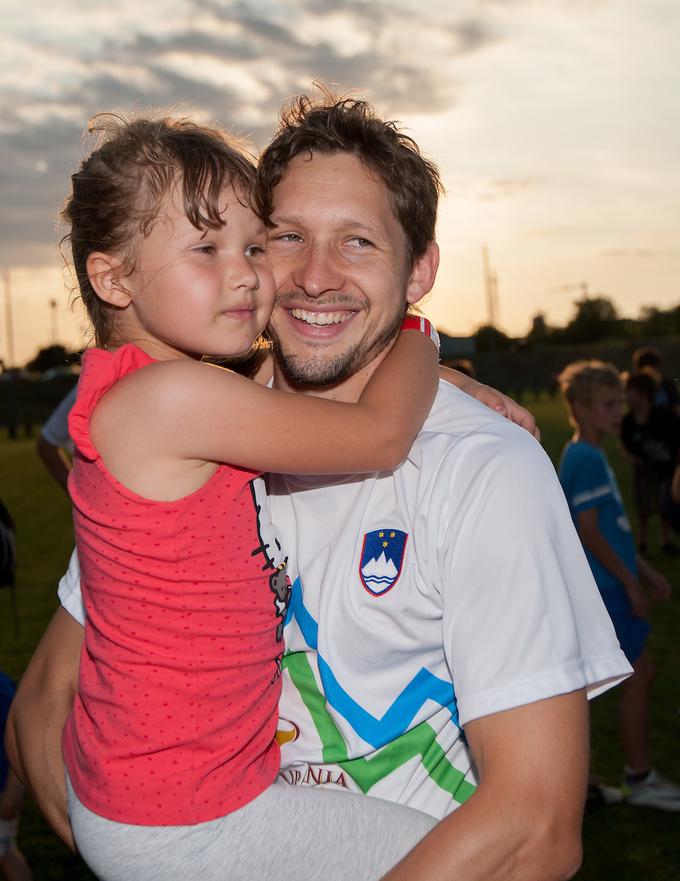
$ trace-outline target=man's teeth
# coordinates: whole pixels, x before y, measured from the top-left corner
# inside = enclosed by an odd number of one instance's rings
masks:
[[[309,324],[322,326],[342,323],[352,316],[352,312],[347,311],[339,312],[321,312],[309,311],[296,308],[291,310],[291,313],[294,318],[304,321]]]

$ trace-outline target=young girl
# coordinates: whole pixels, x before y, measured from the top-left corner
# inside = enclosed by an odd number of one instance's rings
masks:
[[[311,877],[300,840],[309,836],[315,847],[338,855],[335,878],[354,876],[345,847],[332,818],[332,794],[274,785],[280,760],[275,740],[283,623],[288,595],[283,553],[267,519],[265,501],[254,480],[260,471],[351,473],[392,469],[405,457],[432,403],[437,382],[437,352],[422,333],[403,332],[356,405],[274,391],[233,373],[201,362],[201,355],[231,356],[246,352],[268,323],[275,287],[266,258],[266,225],[249,206],[254,169],[249,159],[220,132],[184,121],[140,119],[129,123],[107,115],[96,124],[105,129],[103,143],[83,162],[64,210],[78,282],[100,346],[86,353],[70,427],[76,450],[70,486],[87,619],[77,698],[62,736],[74,836],[83,855],[101,878],[126,880],[199,876],[203,878],[262,878],[267,858],[281,879],[280,852],[296,839],[290,877]],[[413,838],[388,843],[382,864],[358,848],[357,872],[367,878],[396,861],[431,825],[432,819],[409,810]],[[372,820],[387,830],[397,806],[342,794],[340,810],[362,822],[373,843]]]

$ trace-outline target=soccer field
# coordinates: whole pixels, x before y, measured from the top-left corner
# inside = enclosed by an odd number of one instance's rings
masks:
[[[34,451],[34,442],[25,440],[11,442],[0,435],[0,495],[17,522],[19,566],[16,594],[20,620],[20,633],[15,636],[8,590],[0,590],[0,668],[18,680],[57,604],[56,583],[66,567],[72,543],[69,501],[48,475]],[[680,877],[680,842],[678,815],[620,805],[588,808],[584,830],[585,858],[577,878],[581,881],[678,881]],[[652,705],[652,739],[654,759],[662,774],[680,781],[680,648],[678,644],[678,622],[680,618],[680,560],[659,554],[657,533],[652,534],[650,562],[669,577],[677,594],[668,604],[652,606],[650,618],[654,627],[649,647],[658,672]],[[20,844],[32,867],[36,881],[79,881],[93,878],[81,861],[58,842],[29,800],[21,819]],[[617,783],[623,762],[616,732],[617,696],[615,691],[593,701],[592,751],[594,768],[607,782]],[[555,462],[570,432],[559,400],[544,399],[525,402],[537,416],[546,449]],[[629,483],[627,470],[613,445],[607,448],[629,509]],[[189,866],[186,878],[193,877]]]

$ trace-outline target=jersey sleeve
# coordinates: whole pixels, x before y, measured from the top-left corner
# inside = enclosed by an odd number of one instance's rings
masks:
[[[591,697],[629,675],[632,670],[621,652],[574,527],[553,466],[539,445],[529,435],[513,426],[493,426],[480,437],[462,440],[470,448],[451,457],[447,482],[437,481],[442,500],[438,539],[438,577],[443,596],[444,645],[453,680],[460,723],[584,687]]]
[[[74,549],[70,558],[69,565],[67,571],[61,579],[58,588],[58,594],[61,605],[74,619],[84,626],[86,617],[86,614],[82,598],[80,583],[80,569],[78,555],[76,549]]]
[[[564,491],[567,495],[567,499],[574,516],[591,508],[600,506],[603,500],[613,495],[613,488],[612,481],[608,473],[604,458],[597,449],[584,446],[578,452],[578,462],[572,462],[572,466],[569,471],[568,479],[564,481]]]

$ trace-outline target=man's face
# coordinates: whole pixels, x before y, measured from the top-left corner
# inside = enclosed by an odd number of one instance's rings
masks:
[[[274,193],[272,220],[275,226],[270,232],[268,247],[276,284],[276,300],[269,328],[275,345],[275,354],[287,380],[297,385],[328,386],[340,383],[371,363],[395,336],[402,320],[408,297],[420,298],[408,292],[409,274],[406,237],[392,210],[389,194],[383,183],[368,172],[357,157],[344,153],[328,155],[304,153],[293,159]]]

